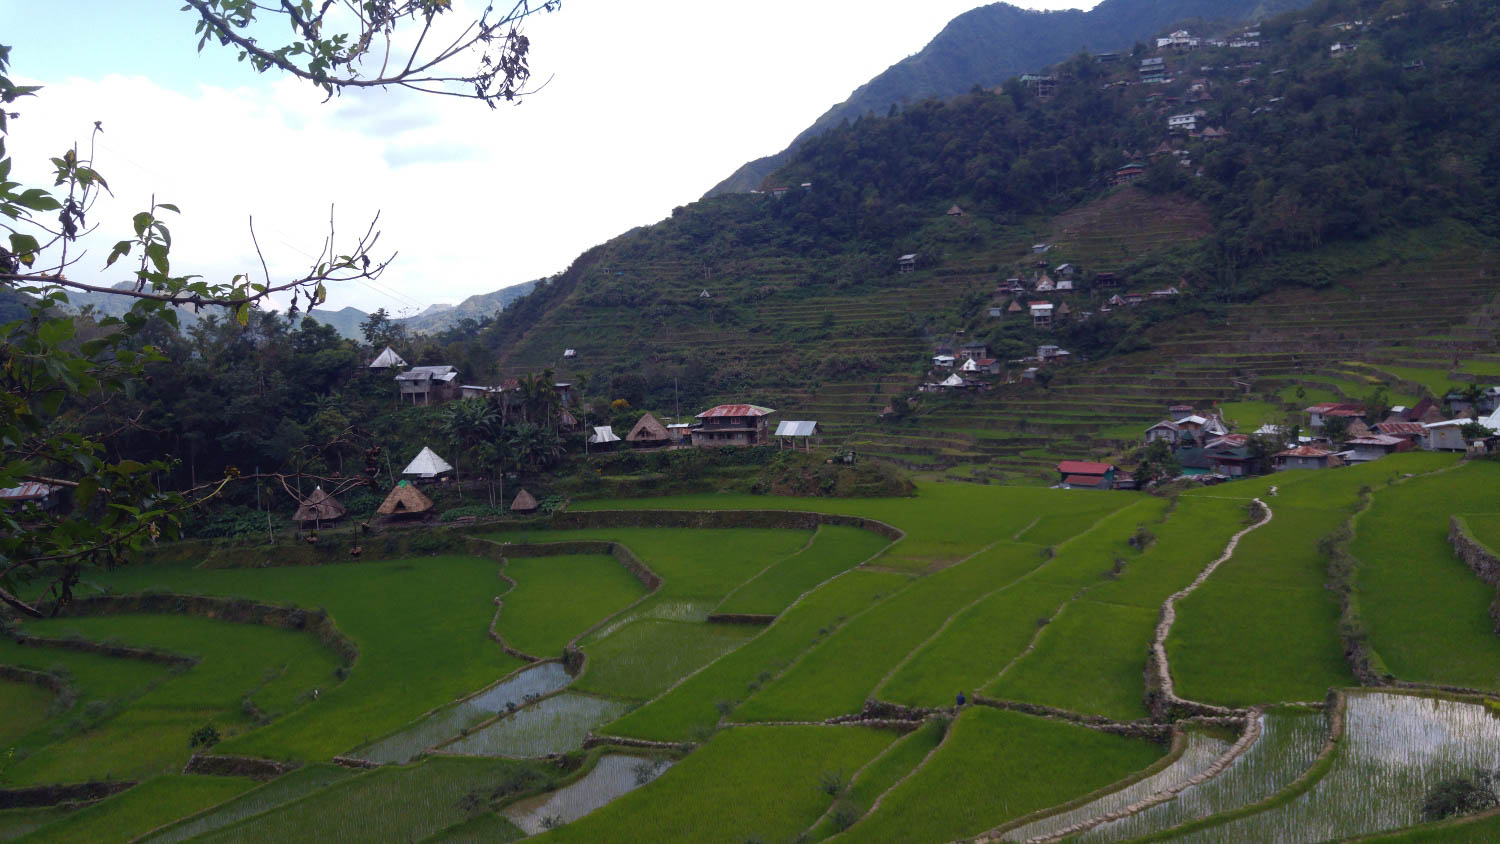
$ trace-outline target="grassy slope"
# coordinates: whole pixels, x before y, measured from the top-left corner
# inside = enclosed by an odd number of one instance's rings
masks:
[[[76,842],[95,844],[129,841],[186,813],[191,813],[221,803],[255,786],[254,781],[244,778],[163,775],[36,830],[20,840],[55,843]]]
[[[521,662],[505,655],[485,633],[494,612],[493,597],[505,590],[494,562],[476,558],[451,556],[407,560],[261,570],[198,570],[186,567],[147,566],[124,568],[103,577],[114,590],[130,591],[169,584],[172,591],[241,596],[308,607],[325,606],[339,627],[359,644],[361,657],[345,682],[324,692],[315,703],[282,720],[221,745],[220,751],[278,758],[325,759],[400,727],[424,712],[484,686],[520,666]]]
[[[645,700],[658,695],[679,678],[742,644],[759,631],[754,626],[723,624],[707,624],[648,619],[631,623],[603,640],[585,648],[589,661],[586,670],[574,685],[577,690],[626,699]]]
[[[759,686],[762,674],[768,677],[781,670],[843,618],[850,618],[885,599],[908,582],[905,576],[889,572],[852,571],[821,587],[787,611],[762,634],[691,677],[661,697],[598,731],[607,734],[662,740],[685,740],[716,723],[721,718],[715,704],[720,701],[737,702]]]
[[[1489,514],[1465,514],[1465,520],[1472,536],[1480,542],[1484,544],[1494,553],[1500,554],[1500,514],[1487,513]]]
[[[1122,507],[1135,499],[1128,493],[1105,492],[1095,496],[1082,496],[1063,490],[956,484],[922,484],[916,498],[854,499],[790,498],[766,496],[717,494],[580,502],[573,508],[580,510],[619,509],[758,509],[799,510],[856,515],[883,521],[905,531],[906,535],[876,561],[880,565],[919,571],[958,560],[998,540],[1012,538],[1033,522],[1038,514],[1096,513],[1107,506]]]
[[[939,842],[979,833],[1001,823],[1095,790],[1153,763],[1165,750],[1150,742],[1109,735],[1060,722],[984,707],[971,707],[957,719],[941,749],[916,774],[887,794],[879,810],[834,840],[856,842]]]
[[[1500,645],[1488,612],[1495,590],[1480,580],[1454,553],[1447,539],[1450,514],[1466,502],[1493,502],[1500,477],[1500,464],[1478,460],[1452,472],[1412,480],[1376,491],[1371,508],[1356,521],[1356,536],[1349,549],[1360,561],[1358,576],[1361,608],[1369,628],[1371,643],[1393,673],[1401,679],[1491,689],[1500,688]]]
[[[542,842],[665,842],[744,841],[753,837],[765,841],[787,841],[816,821],[833,800],[818,787],[824,774],[841,772],[847,777],[891,743],[895,737],[892,733],[849,727],[741,727],[719,733],[713,740],[666,772],[648,788],[635,791],[580,819],[538,838]]]
[[[809,547],[781,561],[733,591],[714,611],[724,613],[778,614],[803,593],[836,574],[854,566],[878,553],[888,542],[883,537],[863,529],[841,526],[820,526]]]
[[[246,732],[254,727],[240,705],[243,699],[252,699],[267,715],[283,715],[304,704],[313,689],[335,687],[340,662],[333,652],[310,635],[294,631],[194,618],[148,615],[127,616],[57,619],[29,623],[25,628],[36,635],[56,637],[76,636],[93,640],[111,638],[130,645],[145,646],[198,657],[199,663],[186,672],[172,674],[159,686],[135,700],[129,710],[91,730],[40,750],[18,766],[15,775],[29,782],[65,782],[108,776],[134,779],[179,770],[191,753],[186,741],[190,732],[211,721],[227,736]],[[45,663],[56,651],[38,651],[27,656]]]
[[[543,657],[559,656],[568,641],[600,620],[620,610],[645,593],[645,587],[612,557],[605,555],[561,555],[542,557],[509,559],[504,573],[517,581],[517,587],[504,597],[497,630],[508,644],[524,652]]]

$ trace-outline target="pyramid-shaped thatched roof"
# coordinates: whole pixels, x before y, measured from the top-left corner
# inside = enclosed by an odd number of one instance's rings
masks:
[[[651,442],[664,441],[670,439],[670,434],[664,425],[652,414],[647,412],[638,421],[627,435],[626,440],[630,442]]]
[[[306,498],[294,515],[294,521],[333,521],[345,516],[345,507],[319,486]]]
[[[432,501],[415,487],[406,481],[400,481],[391,491],[377,510],[380,515],[410,514],[426,512],[434,506]]]
[[[391,368],[405,366],[406,363],[391,347],[387,346],[382,353],[375,358],[368,366],[371,368]]]
[[[425,478],[433,477],[452,470],[452,466],[445,461],[429,448],[424,446],[417,456],[407,466],[403,471],[402,475],[418,475]]]
[[[514,512],[532,512],[538,509],[538,503],[536,499],[533,495],[523,488],[518,493],[513,500],[510,509]]]

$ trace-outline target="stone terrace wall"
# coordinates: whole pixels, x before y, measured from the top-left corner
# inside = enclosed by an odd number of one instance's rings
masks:
[[[133,787],[136,783],[127,781],[117,782],[98,782],[64,785],[50,785],[0,791],[0,809],[45,807],[67,802],[91,802],[107,797]]]
[[[1454,515],[1450,517],[1449,539],[1456,553],[1475,573],[1484,582],[1495,587],[1500,587],[1500,558],[1496,551],[1474,538],[1462,516]],[[1500,635],[1500,591],[1490,604],[1490,616],[1494,625],[1494,631]]]

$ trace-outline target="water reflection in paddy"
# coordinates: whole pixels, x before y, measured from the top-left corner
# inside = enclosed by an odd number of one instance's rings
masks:
[[[573,750],[580,746],[590,729],[622,715],[628,708],[627,703],[580,694],[565,693],[538,702],[446,746],[441,750],[459,754],[487,756],[531,757]]]
[[[424,751],[458,735],[464,730],[507,710],[512,706],[523,706],[529,699],[549,694],[567,686],[573,679],[558,662],[548,662],[529,667],[473,697],[433,713],[401,732],[375,742],[351,754],[353,758],[382,763],[405,763],[414,759]]]
[[[506,808],[503,812],[509,820],[530,836],[545,831],[548,823],[569,823],[654,779],[671,766],[672,762],[627,755],[609,755],[601,758],[593,770],[579,780],[559,790],[520,801]]]

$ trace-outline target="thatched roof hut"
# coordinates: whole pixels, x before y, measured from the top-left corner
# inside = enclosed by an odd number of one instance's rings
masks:
[[[335,521],[345,515],[345,507],[319,486],[302,503],[294,515],[294,520],[301,522],[312,521],[318,522],[325,521]]]
[[[510,508],[512,512],[522,512],[527,513],[536,511],[539,505],[536,499],[533,495],[523,488],[518,493],[513,500]]]
[[[432,501],[414,486],[403,480],[394,487],[376,511],[381,515],[397,515],[418,514],[428,511],[434,506]]]
[[[626,441],[633,443],[648,443],[657,444],[664,443],[670,439],[670,434],[665,426],[652,414],[647,411],[627,434]]]

